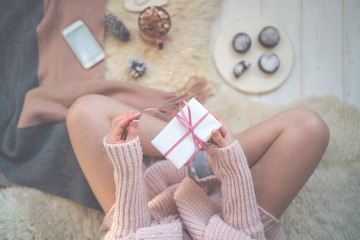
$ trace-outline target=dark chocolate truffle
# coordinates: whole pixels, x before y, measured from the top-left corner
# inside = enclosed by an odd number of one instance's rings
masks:
[[[266,47],[267,48],[271,48],[277,45],[280,40],[280,34],[278,30],[274,27],[270,26],[266,26],[268,27],[263,28],[259,35],[258,39],[262,46]]]
[[[245,60],[243,61],[241,61],[235,65],[233,72],[235,77],[237,78],[246,70],[251,66],[251,63],[249,61]]]
[[[251,45],[251,38],[245,33],[238,33],[233,39],[232,44],[235,51],[240,53],[244,53],[248,51]]]
[[[259,58],[258,64],[261,70],[266,73],[273,73],[277,71],[280,65],[280,60],[278,56],[275,53],[269,52],[265,53]]]

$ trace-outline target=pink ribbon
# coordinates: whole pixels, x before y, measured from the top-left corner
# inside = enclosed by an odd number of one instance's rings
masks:
[[[187,161],[186,166],[188,165],[195,160],[195,156],[197,151],[200,150],[200,145],[206,152],[207,150],[205,143],[194,131],[197,126],[209,115],[209,112],[208,112],[194,124],[192,123],[190,107],[186,101],[184,100],[179,101],[180,115],[171,111],[155,108],[149,108],[145,109],[141,112],[137,118],[137,120],[139,120],[144,112],[149,111],[158,110],[172,114],[180,123],[188,129],[188,131],[169,149],[164,155],[164,157],[167,157],[171,152],[174,149],[190,134],[192,134],[194,144],[195,148],[195,151],[191,158]],[[183,102],[186,106],[188,111],[188,118],[186,115],[181,105]]]

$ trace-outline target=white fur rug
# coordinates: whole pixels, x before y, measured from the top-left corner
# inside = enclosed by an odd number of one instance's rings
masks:
[[[288,238],[297,240],[310,239],[359,239],[360,233],[360,111],[354,107],[343,102],[332,96],[303,98],[283,106],[269,106],[252,102],[242,94],[222,84],[215,96],[207,101],[206,106],[209,110],[222,116],[232,130],[238,132],[283,110],[292,107],[308,107],[318,112],[328,124],[331,132],[331,139],[327,150],[317,169],[282,217],[285,232]],[[167,90],[176,90],[181,88],[192,74],[205,76],[213,87],[218,85],[222,81],[215,71],[209,50],[210,28],[219,1],[195,0],[170,0],[170,4],[166,7],[172,17],[173,25],[168,39],[165,43],[165,49],[161,50],[142,42],[137,35],[136,21],[137,15],[128,13],[123,9],[122,1],[108,0],[108,11],[116,14],[131,30],[132,35],[129,43],[118,42],[109,32],[106,36],[107,78],[133,81],[150,86]],[[0,191],[0,239],[97,239],[97,233],[103,217],[102,212],[82,207],[68,200],[63,199],[29,188],[14,186]],[[143,78],[136,80],[130,77],[126,71],[127,63],[131,57],[139,57],[147,62],[149,69]]]
[[[107,69],[105,78],[134,82],[160,89],[168,90],[172,91],[181,89],[188,80],[191,75],[203,75],[214,87],[218,82],[218,78],[212,77],[217,75],[215,67],[208,67],[213,65],[212,55],[209,50],[210,34],[211,25],[216,14],[216,10],[219,6],[220,0],[169,0],[169,4],[164,7],[171,17],[172,25],[167,38],[164,43],[164,49],[160,50],[153,45],[144,42],[139,35],[138,26],[138,13],[128,13],[123,6],[123,1],[115,0],[108,0],[107,8],[107,12],[117,15],[125,24],[131,33],[130,42],[121,42],[115,38],[111,32],[107,32],[105,40],[106,64]],[[147,65],[147,71],[143,77],[137,79],[132,77],[127,71],[127,67],[128,63],[131,58],[141,58]]]
[[[332,96],[320,97],[315,96],[297,100],[289,104],[281,106],[269,106],[253,102],[231,89],[227,89],[208,101],[206,105],[209,110],[223,116],[230,128],[236,132],[262,121],[282,110],[293,107],[305,107],[313,109],[320,114],[329,126],[331,134],[329,145],[322,160],[312,176],[286,211],[281,218],[287,238],[299,240],[306,239],[359,239],[360,231],[360,111],[355,107],[343,102]],[[215,104],[221,101],[228,104]]]

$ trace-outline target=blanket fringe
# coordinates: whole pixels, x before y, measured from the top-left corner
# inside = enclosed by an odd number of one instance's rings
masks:
[[[192,98],[196,98],[203,105],[209,97],[213,95],[211,88],[207,86],[207,82],[204,78],[196,76],[191,76],[188,81],[183,88],[177,91],[173,94],[170,94],[168,98],[166,98],[164,104],[159,108],[169,110],[175,112],[179,112],[179,102],[182,100],[188,101]],[[159,112],[156,117],[166,120],[171,120],[174,116],[165,112]]]

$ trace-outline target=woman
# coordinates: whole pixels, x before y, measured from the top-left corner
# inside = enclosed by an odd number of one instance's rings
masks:
[[[141,162],[141,155],[160,156],[150,142],[167,123],[144,113],[139,124],[134,120],[138,116],[131,111],[140,112],[131,107],[106,97],[95,95],[81,97],[72,107],[67,114],[67,124],[72,145],[81,167],[96,197],[107,215],[101,232],[108,238],[119,239],[125,237],[163,238],[148,232],[167,233],[171,227],[184,230],[173,233],[176,239],[186,238],[201,239],[222,239],[229,234],[239,239],[258,238],[278,239],[283,237],[278,219],[286,209],[316,168],[326,149],[329,139],[328,127],[318,114],[308,109],[299,108],[286,110],[238,134],[233,137],[224,123],[220,131],[212,132],[212,138],[215,144],[209,151],[208,163],[214,175],[203,178],[196,183],[188,178],[186,171],[173,169],[168,161],[156,163],[145,172],[144,177],[138,166],[133,166],[136,170],[134,175],[125,173],[120,166],[125,163]],[[131,191],[122,183],[145,177],[146,185],[139,180],[134,186],[138,191]],[[129,127],[126,137],[121,139],[122,130],[125,126]],[[126,201],[129,194],[136,207]],[[232,165],[227,167],[228,159],[232,159]],[[158,200],[165,195],[168,201]],[[166,203],[173,207],[164,210]],[[154,190],[151,184],[161,186]],[[147,190],[149,199],[143,197]],[[133,148],[136,153],[128,154]],[[134,159],[130,162],[129,155]],[[160,202],[160,206],[155,205]]]

